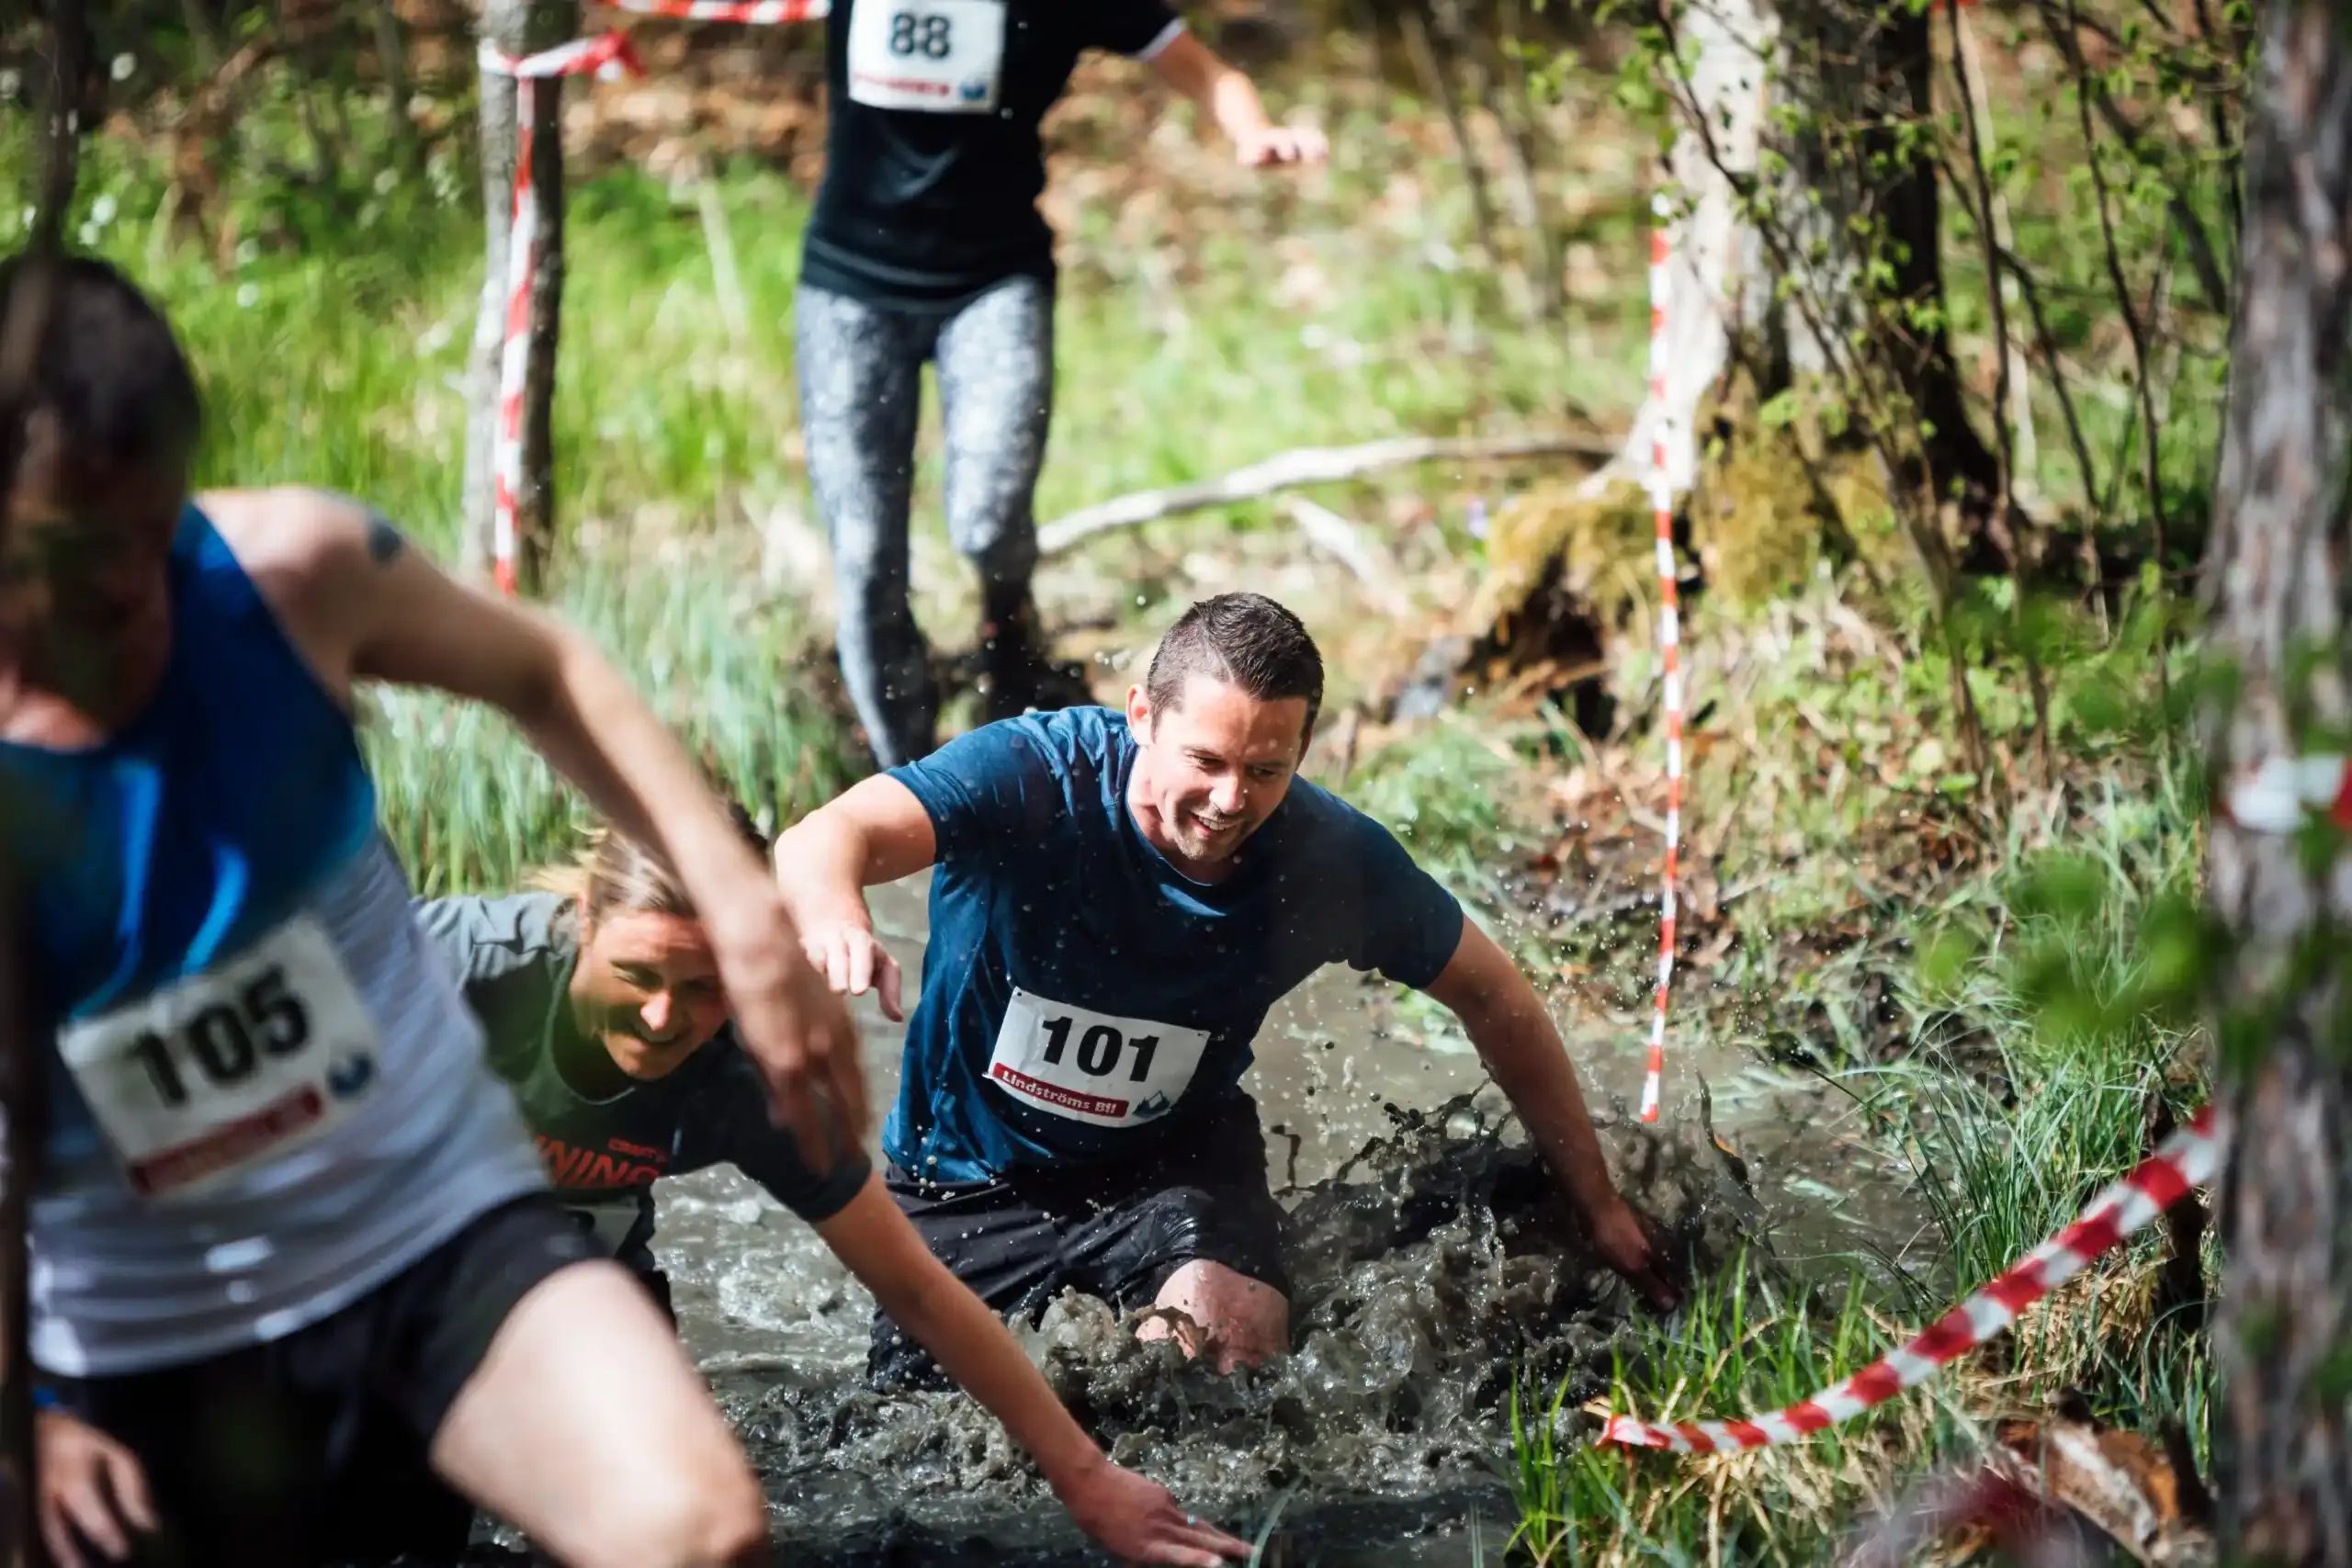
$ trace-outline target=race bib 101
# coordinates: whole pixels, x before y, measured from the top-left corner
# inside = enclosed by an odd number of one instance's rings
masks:
[[[322,1136],[348,1120],[377,1077],[379,1052],[375,1028],[329,937],[312,918],[300,915],[228,963],[61,1031],[59,1051],[137,1191],[161,1202],[197,1197]]]
[[[848,92],[852,100],[875,108],[944,113],[992,113],[999,102],[1005,24],[1005,0],[858,0],[852,19],[847,52]]]
[[[1133,1127],[1157,1119],[1170,1111],[1190,1084],[1209,1038],[1207,1032],[1103,1014],[1048,999],[1015,987],[1008,1004],[989,1068],[989,1076],[1001,1089],[1046,1111],[1102,1127]]]

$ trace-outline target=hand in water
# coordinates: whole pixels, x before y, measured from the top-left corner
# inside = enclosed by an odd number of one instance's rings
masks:
[[[790,929],[778,904],[768,919],[747,919],[740,925],[706,914],[706,923],[741,1042],[769,1083],[774,1121],[792,1130],[811,1167],[824,1172],[862,1144],[867,1128],[868,1108],[856,1027],[845,1004],[795,942],[781,936]],[[837,1133],[847,1146],[836,1147]]]
[[[1261,167],[1282,164],[1323,163],[1328,157],[1328,142],[1322,131],[1314,128],[1272,125],[1237,142],[1237,160],[1246,167]]]
[[[1621,1197],[1613,1195],[1608,1203],[1589,1216],[1595,1245],[1602,1258],[1643,1295],[1652,1307],[1661,1313],[1671,1312],[1679,1303],[1684,1289],[1678,1270],[1667,1258],[1644,1218]]]
[[[131,1551],[130,1530],[152,1534],[157,1527],[139,1461],[129,1450],[94,1428],[58,1410],[44,1410],[36,1417],[35,1470],[39,1485],[38,1512],[42,1536],[58,1568],[98,1568],[78,1549],[85,1542],[114,1562],[128,1561]]]
[[[1165,1487],[1103,1460],[1077,1479],[1057,1488],[1057,1495],[1082,1530],[1122,1562],[1176,1565],[1180,1568],[1218,1568],[1226,1559],[1248,1559],[1250,1546],[1185,1512]]]
[[[825,975],[833,993],[858,997],[876,989],[884,1015],[894,1022],[903,1022],[900,967],[869,928],[844,919],[803,929],[802,945],[810,964]]]

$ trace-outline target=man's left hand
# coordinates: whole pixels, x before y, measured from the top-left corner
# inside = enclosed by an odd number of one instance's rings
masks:
[[[1602,1258],[1640,1292],[1654,1309],[1662,1314],[1671,1312],[1680,1302],[1684,1285],[1643,1217],[1621,1197],[1613,1194],[1605,1203],[1589,1214],[1595,1244]]]

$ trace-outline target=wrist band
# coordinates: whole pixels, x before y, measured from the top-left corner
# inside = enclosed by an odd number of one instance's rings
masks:
[[[57,1408],[61,1403],[59,1394],[53,1387],[37,1382],[32,1393],[32,1402],[36,1410],[41,1410]]]

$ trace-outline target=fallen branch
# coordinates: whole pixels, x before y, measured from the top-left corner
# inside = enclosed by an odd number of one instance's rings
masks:
[[[1126,495],[1069,513],[1040,529],[1038,544],[1043,554],[1057,554],[1094,535],[1216,506],[1261,498],[1283,489],[1351,479],[1381,469],[1432,462],[1474,462],[1571,455],[1602,461],[1614,455],[1623,439],[1593,434],[1529,434],[1494,438],[1403,437],[1349,447],[1303,447],[1213,479]]]
[[[1286,512],[1311,546],[1334,558],[1357,580],[1373,607],[1393,618],[1409,615],[1412,604],[1401,586],[1402,573],[1389,553],[1342,516],[1303,497],[1292,497],[1285,503]]]

